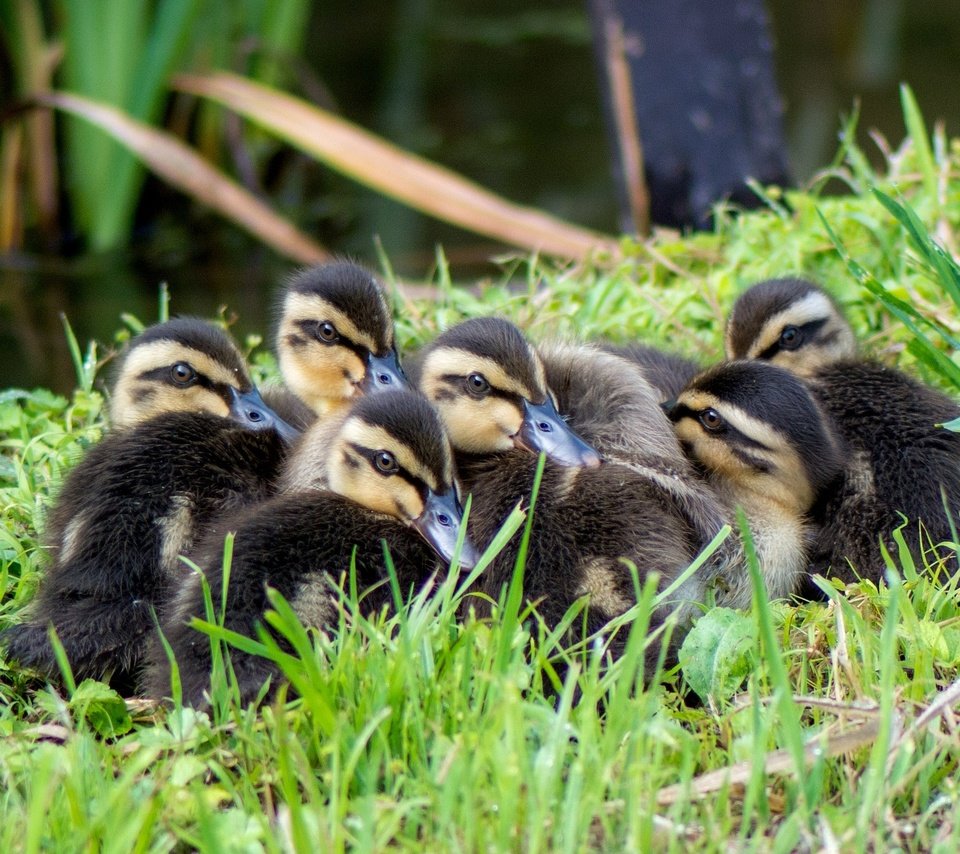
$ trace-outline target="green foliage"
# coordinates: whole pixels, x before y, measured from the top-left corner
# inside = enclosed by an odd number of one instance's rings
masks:
[[[56,11],[65,47],[62,77],[64,89],[120,107],[132,117],[155,123],[161,116],[170,76],[188,46],[192,26],[201,5],[200,0],[163,0],[156,4],[133,2],[116,4],[108,0],[58,0]],[[118,144],[83,120],[71,118],[66,123],[66,156],[69,169],[68,179],[78,224],[96,252],[126,243],[144,174],[142,166]]]
[[[686,636],[679,654],[684,677],[690,687],[705,701],[721,702],[729,700],[737,692],[756,665],[757,632],[755,623],[749,616],[729,608],[715,607],[704,614]]]

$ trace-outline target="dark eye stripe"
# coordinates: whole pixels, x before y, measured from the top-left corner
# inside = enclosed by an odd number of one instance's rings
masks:
[[[366,459],[374,470],[381,475],[401,478],[415,488],[421,495],[425,495],[429,488],[428,484],[404,468],[394,454],[398,467],[396,471],[388,475],[377,468],[375,458],[383,449],[371,449],[357,443],[349,442],[348,445],[359,455]]]
[[[200,387],[209,390],[221,398],[228,408],[232,405],[234,387],[227,383],[214,381],[200,371],[196,371],[195,381],[186,386],[175,383],[170,374],[171,364],[142,372],[139,376],[139,379],[168,385],[176,389],[183,390],[190,388]],[[241,385],[237,387],[241,392],[249,390],[250,385]]]
[[[309,340],[333,347],[342,347],[351,351],[355,354],[364,362],[371,351],[363,345],[354,342],[337,329],[337,338],[329,342],[317,337],[315,333],[318,324],[318,320],[298,320],[295,325],[307,336]]]
[[[803,336],[804,341],[798,349],[803,349],[806,343],[815,340],[815,336],[819,331],[827,322],[827,318],[822,318],[810,321],[802,325],[796,326],[797,332]],[[769,360],[783,349],[779,339],[755,357],[759,359]]]
[[[458,393],[466,391],[465,382],[468,375],[460,374],[442,374],[439,379],[449,386],[457,390]],[[518,403],[521,399],[520,395],[500,389],[488,382],[489,390],[481,397],[496,397]]]
[[[676,423],[685,418],[689,418],[695,421],[701,429],[718,440],[730,445],[732,449],[736,446],[747,448],[754,448],[768,451],[772,449],[744,433],[727,419],[723,418],[723,423],[726,429],[723,433],[712,432],[706,429],[700,422],[699,418],[701,410],[694,409],[685,404],[679,403],[674,407],[669,416],[670,420]]]
[[[733,455],[747,465],[765,474],[771,470],[771,465],[766,461],[751,454],[739,447],[731,445],[730,450]]]

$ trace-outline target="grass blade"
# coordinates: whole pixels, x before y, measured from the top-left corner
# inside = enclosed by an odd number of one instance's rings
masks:
[[[909,85],[902,83],[900,89],[901,103],[905,126],[909,135],[912,139],[919,169],[922,177],[924,187],[931,201],[936,205],[938,196],[937,189],[937,171],[925,123],[915,97]]]

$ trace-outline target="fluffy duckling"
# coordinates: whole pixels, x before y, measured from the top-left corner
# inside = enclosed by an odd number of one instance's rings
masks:
[[[855,356],[856,344],[852,330],[835,301],[823,290],[811,282],[797,278],[783,278],[764,281],[751,287],[738,298],[728,319],[725,331],[725,349],[728,360],[759,359],[768,361],[801,376],[810,377],[820,368]]]
[[[903,373],[869,360],[856,358],[853,332],[834,301],[816,285],[800,279],[783,279],[758,284],[739,297],[728,323],[726,337],[729,354],[770,360],[806,378],[815,398],[848,448],[843,486],[827,499],[822,511],[825,526],[814,568],[831,573],[848,582],[859,576],[879,581],[885,572],[879,541],[893,553],[897,552],[890,532],[901,527],[906,541],[918,558],[927,548],[954,541],[950,520],[960,519],[960,436],[939,426],[960,415],[958,403]]]
[[[383,546],[386,542],[403,591],[420,585],[452,559],[462,517],[450,446],[437,414],[421,396],[400,390],[359,399],[338,425],[316,424],[307,432],[291,460],[291,470],[319,468],[311,486],[287,492],[227,520],[198,548],[195,557],[213,591],[221,590],[223,538],[227,530],[236,531],[225,614],[226,627],[252,636],[269,606],[265,591],[268,586],[280,591],[305,625],[323,629],[337,625],[339,610],[333,584],[355,564],[358,590],[364,591],[363,610],[370,614],[392,604]],[[184,584],[162,626],[178,662],[185,703],[201,705],[210,682],[211,664],[210,640],[187,625],[190,617],[205,615],[200,579],[195,576]],[[266,660],[231,649],[231,660],[244,702],[254,698],[268,678],[279,675],[274,665]],[[169,662],[157,643],[148,680],[149,693],[160,698],[171,690]],[[460,567],[471,568],[478,558],[468,539],[459,554]]]
[[[842,469],[842,453],[827,421],[803,382],[787,372],[761,362],[740,361],[721,364],[696,376],[666,410],[686,451],[702,468],[705,475],[730,508],[741,507],[749,522],[758,560],[770,598],[791,596],[802,588],[818,531],[810,515],[819,497],[836,483]],[[747,607],[751,599],[750,578],[745,572],[731,575],[719,601],[732,607]]]
[[[520,449],[537,454],[543,451],[553,462],[570,466],[599,466],[601,455],[570,429],[558,411],[555,397],[547,381],[545,365],[539,355],[515,325],[498,318],[478,318],[463,322],[442,334],[423,351],[416,367],[421,391],[438,409],[459,453],[484,455]]]
[[[549,625],[556,625],[575,600],[589,595],[588,630],[597,630],[637,602],[633,578],[622,559],[634,562],[642,578],[651,571],[659,572],[664,587],[683,571],[724,523],[715,498],[712,511],[705,509],[710,488],[680,484],[665,461],[670,456],[678,469],[690,471],[654,393],[636,369],[621,358],[594,348],[560,344],[542,348],[542,357],[513,325],[496,318],[469,320],[440,335],[424,352],[419,369],[419,386],[437,408],[446,425],[473,498],[470,523],[471,537],[481,545],[488,543],[517,502],[529,503],[537,464],[534,453],[544,449],[548,458],[536,503],[524,579],[525,592]],[[519,545],[515,537],[478,581],[478,590],[495,601],[512,575]],[[555,436],[550,444],[518,441],[526,410],[542,401],[550,403],[549,431],[537,435]],[[705,586],[719,569],[717,563],[694,578],[676,595],[679,603],[701,602]],[[629,461],[598,464],[598,458],[564,421],[569,416],[572,425],[614,458]],[[623,422],[615,419],[618,404],[623,404]],[[482,597],[475,602],[478,609],[486,609]],[[615,655],[624,637],[611,646]]]
[[[347,406],[359,395],[379,390],[410,387],[399,361],[395,343],[393,321],[382,285],[373,274],[352,262],[340,261],[304,269],[290,279],[283,293],[277,339],[278,360],[286,389],[270,389],[268,400],[300,427],[319,417],[325,417]]]
[[[241,355],[223,330],[197,319],[181,318],[147,329],[132,341],[119,367],[111,405],[113,428],[69,475],[48,518],[46,537],[53,556],[25,622],[8,629],[3,639],[8,656],[51,677],[60,672],[47,633],[54,626],[76,677],[108,678],[113,675],[117,686],[128,690],[153,625],[152,608],[160,609],[170,588],[179,584],[182,570],[178,560],[219,511],[264,499],[272,491],[288,441],[298,434],[264,405],[247,374]]]

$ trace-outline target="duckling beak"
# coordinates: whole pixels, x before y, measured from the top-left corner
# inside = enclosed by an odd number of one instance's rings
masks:
[[[602,458],[598,452],[572,431],[559,414],[551,400],[547,398],[543,404],[534,404],[527,400],[523,400],[523,419],[520,430],[513,437],[515,446],[537,454],[544,452],[548,458],[561,465],[575,467],[585,466],[594,467],[601,465]]]
[[[301,432],[289,424],[273,411],[263,400],[258,390],[254,387],[246,392],[241,392],[235,388],[231,387],[230,417],[244,427],[252,431],[261,431],[274,429],[283,443],[288,446],[301,436]]]
[[[672,420],[672,415],[677,406],[677,399],[672,399],[660,403],[660,407],[665,414]]]
[[[384,356],[377,356],[370,353],[367,359],[365,376],[361,386],[364,393],[394,389],[413,389],[400,363],[396,348],[391,348]]]
[[[457,499],[455,491],[452,487],[443,493],[428,492],[423,512],[412,523],[413,528],[419,532],[443,560],[448,562],[452,560],[460,527],[463,521],[463,511]],[[468,537],[464,537],[458,559],[461,570],[471,570],[479,560],[480,554]]]

